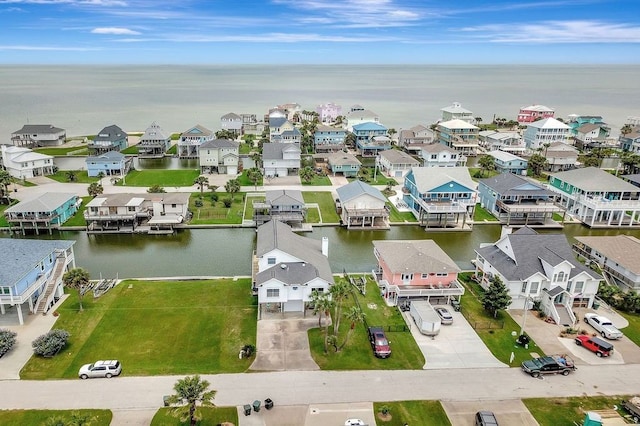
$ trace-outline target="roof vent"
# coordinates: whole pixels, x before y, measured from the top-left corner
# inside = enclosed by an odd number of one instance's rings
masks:
[[[282,264],[280,265],[281,269],[287,269],[287,265],[286,264]]]

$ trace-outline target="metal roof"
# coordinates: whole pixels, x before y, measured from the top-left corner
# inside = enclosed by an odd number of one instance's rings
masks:
[[[10,286],[15,284],[22,279],[41,262],[57,250],[66,250],[75,244],[75,240],[44,240],[40,239],[36,240],[8,238],[0,238],[0,267],[0,285],[5,286]]]

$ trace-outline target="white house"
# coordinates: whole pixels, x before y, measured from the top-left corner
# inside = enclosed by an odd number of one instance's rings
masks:
[[[530,150],[535,150],[543,148],[546,145],[558,142],[567,142],[570,134],[570,127],[556,119],[550,117],[530,123],[528,123],[523,135],[526,147]]]
[[[476,250],[475,273],[484,289],[488,288],[494,276],[498,276],[507,288],[512,301],[508,309],[518,309],[529,308],[532,302],[540,301],[542,310],[561,326],[573,326],[577,320],[573,312],[573,307],[592,307],[602,277],[575,259],[575,255],[564,234],[539,234],[530,228],[524,227],[510,234],[508,228],[504,228],[502,237],[494,243],[482,246]]]
[[[259,319],[266,312],[274,311],[282,313],[293,312],[304,313],[312,299],[312,294],[315,290],[320,293],[328,292],[334,282],[328,258],[328,240],[325,236],[322,241],[296,235],[289,226],[277,220],[272,220],[257,228],[257,243],[254,264],[254,290],[258,293]]]
[[[301,155],[301,151],[298,144],[290,143],[264,143],[262,157],[263,169],[265,177],[280,177],[287,176],[291,173],[297,173],[300,167]]]
[[[354,180],[348,184],[340,187],[336,190],[338,197],[336,203],[341,219],[342,224],[349,229],[358,229],[362,230],[379,229],[389,229],[389,210],[386,205],[387,201],[386,197],[377,189],[359,180]]]
[[[9,174],[14,178],[21,179],[34,178],[32,177],[50,175],[54,173],[53,166],[53,156],[48,155],[35,152],[27,148],[15,146],[0,145],[2,150],[2,163]]]
[[[243,122],[243,118],[239,115],[231,112],[226,114],[221,117],[221,129],[224,130],[230,131],[237,135],[241,133]]]
[[[206,172],[211,173],[225,174],[234,176],[238,174],[239,152],[239,142],[223,139],[215,139],[203,143],[199,148],[199,161],[202,174]]]
[[[375,113],[369,110],[363,109],[357,109],[357,106],[355,106],[351,108],[351,110],[346,116],[346,127],[348,131],[352,132],[354,126],[365,123],[373,123],[380,124],[379,120],[379,116]]]
[[[448,121],[458,119],[466,122],[470,124],[475,124],[476,120],[472,112],[462,107],[460,103],[454,102],[453,104],[447,107],[441,109],[442,115],[442,121]]]
[[[518,155],[522,154],[527,150],[522,137],[518,132],[492,131],[480,131],[478,135],[479,145],[489,151],[499,150]]]
[[[45,147],[58,146],[64,144],[66,137],[66,132],[64,129],[58,128],[50,124],[40,125],[26,124],[21,129],[11,133],[11,141],[15,146],[30,147]]]
[[[381,170],[385,174],[390,177],[402,178],[410,171],[412,167],[416,167],[420,166],[420,162],[407,153],[406,152],[394,149],[379,152],[377,160]]]
[[[420,152],[423,162],[423,167],[449,167],[466,166],[466,157],[459,153],[454,149],[439,143],[428,144],[423,145]]]

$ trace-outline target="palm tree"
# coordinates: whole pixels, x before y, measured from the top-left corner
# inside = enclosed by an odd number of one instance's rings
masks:
[[[106,176],[104,171],[100,171],[97,175],[97,177],[99,180],[99,181],[103,179]]]
[[[87,190],[89,195],[93,197],[95,197],[100,194],[102,194],[104,189],[102,185],[96,182],[92,182],[88,187]]]
[[[201,380],[199,375],[185,377],[177,381],[174,386],[175,394],[170,396],[167,401],[170,405],[183,404],[171,410],[173,415],[183,421],[189,421],[192,426],[197,424],[197,421],[201,418],[201,414],[197,412],[197,405],[199,402],[201,406],[214,406],[213,401],[217,392],[214,390],[208,390],[210,383],[205,380]]]
[[[487,173],[487,175],[490,171],[495,169],[494,158],[490,155],[484,155],[479,158],[478,163],[478,164],[481,168],[483,174]]]
[[[11,182],[11,176],[8,171],[1,169],[0,170],[0,200],[2,199],[6,199],[8,205],[9,192],[8,187]]]
[[[262,174],[258,168],[256,167],[249,169],[247,172],[247,177],[254,185],[254,190],[257,190],[257,184],[260,180],[262,178]]]
[[[77,179],[77,175],[76,171],[70,170],[68,171],[67,171],[65,175],[68,182],[75,182]]]
[[[260,153],[256,152],[253,152],[250,157],[251,159],[254,163],[254,167],[258,168],[259,170],[261,167],[262,160],[262,156]]]
[[[329,296],[329,293],[320,293],[316,300],[314,300],[314,313],[323,313],[327,319],[325,322],[324,333],[324,353],[326,354],[328,351],[329,331],[329,327],[330,323],[328,320],[330,317],[330,311],[333,306],[333,302]]]
[[[546,158],[539,154],[534,154],[529,158],[528,165],[532,172],[534,176],[540,176],[542,171],[546,166],[548,162]]]
[[[318,315],[319,320],[318,321],[318,328],[322,328],[322,316],[325,312],[321,309],[320,308],[321,303],[322,305],[320,298],[321,300],[324,296],[325,298],[324,293],[318,292],[317,290],[313,290],[311,294],[311,301],[313,305],[313,311],[314,315]]]
[[[225,189],[227,193],[231,194],[233,201],[235,193],[239,192],[241,188],[240,182],[236,179],[230,179],[225,185]]]
[[[351,322],[350,327],[346,334],[345,339],[341,345],[339,346],[338,351],[342,350],[346,345],[354,330],[357,323],[364,323],[365,318],[366,314],[357,306],[352,306],[345,314],[345,318]]]
[[[90,277],[88,271],[82,268],[75,268],[70,270],[63,275],[62,280],[65,286],[74,289],[78,291],[79,305],[79,311],[83,311],[82,299],[85,288],[88,285]]]
[[[204,187],[209,183],[208,178],[200,175],[195,179],[194,184],[197,185],[200,191],[200,198],[204,197],[203,196]]]
[[[306,166],[299,171],[299,175],[303,182],[308,183],[310,183],[313,179],[315,175],[314,171],[310,166]]]
[[[330,291],[331,297],[334,303],[334,312],[333,331],[336,336],[339,330],[340,320],[342,313],[342,302],[350,296],[351,292],[350,284],[345,281],[339,281],[331,287]]]

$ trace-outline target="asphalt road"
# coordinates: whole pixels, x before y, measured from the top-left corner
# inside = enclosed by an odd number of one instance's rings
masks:
[[[258,399],[272,398],[277,405],[284,405],[405,400],[490,400],[541,397],[636,394],[640,393],[640,364],[627,365],[583,366],[568,376],[557,375],[534,379],[515,368],[504,368],[395,371],[352,371],[332,372],[324,371],[207,375],[201,376],[210,381],[212,389],[218,390],[214,403],[223,406],[237,406],[246,404]],[[102,408],[116,410],[138,410],[156,408],[162,406],[162,396],[172,393],[173,385],[180,376],[144,377],[123,377],[109,379],[27,381],[21,380],[0,381],[0,409],[53,409]]]

